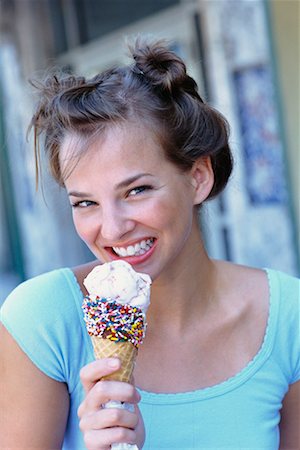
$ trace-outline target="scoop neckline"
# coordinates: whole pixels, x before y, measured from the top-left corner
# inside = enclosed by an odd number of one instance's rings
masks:
[[[275,338],[276,325],[278,314],[279,296],[277,287],[278,281],[275,270],[264,268],[269,288],[269,312],[264,337],[260,348],[256,354],[239,372],[225,380],[217,384],[203,388],[187,391],[175,393],[159,393],[147,391],[137,387],[142,398],[141,403],[171,404],[178,403],[183,403],[202,400],[222,395],[239,387],[253,376],[267,360],[271,354]],[[75,274],[71,268],[66,268],[72,278],[81,297],[83,297],[83,294]]]
[[[278,314],[278,294],[276,273],[270,269],[263,269],[266,274],[269,287],[269,311],[268,318],[263,341],[260,348],[254,357],[240,371],[231,377],[217,384],[203,388],[194,390],[175,393],[156,393],[137,388],[142,398],[141,403],[147,403],[166,404],[183,403],[197,401],[219,396],[236,389],[252,377],[268,359],[272,352],[275,337],[276,325]]]

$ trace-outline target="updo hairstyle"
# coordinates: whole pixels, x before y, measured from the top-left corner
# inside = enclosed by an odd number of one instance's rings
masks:
[[[208,198],[213,198],[224,189],[232,170],[232,157],[228,142],[229,128],[226,119],[218,112],[202,100],[198,93],[196,81],[187,74],[185,65],[181,58],[168,48],[164,41],[151,42],[138,38],[129,49],[133,61],[131,65],[109,69],[90,79],[64,74],[48,76],[44,82],[35,82],[34,86],[38,91],[40,100],[31,122],[35,136],[35,155],[38,162],[38,142],[40,134],[44,134],[44,148],[49,160],[50,168],[53,176],[60,185],[65,185],[59,162],[59,150],[66,133],[75,133],[84,138],[92,137],[95,133],[101,135],[109,126],[130,123],[141,123],[157,135],[167,158],[183,171],[189,170],[197,159],[203,157],[210,157],[214,173],[214,184]]]

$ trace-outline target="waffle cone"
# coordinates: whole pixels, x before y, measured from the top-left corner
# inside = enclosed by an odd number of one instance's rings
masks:
[[[135,362],[137,354],[137,349],[134,345],[127,341],[125,342],[115,342],[108,339],[103,339],[95,336],[91,336],[95,357],[98,359],[105,358],[116,357],[120,359],[121,363],[121,367],[118,371],[104,377],[101,379],[110,380],[128,382],[132,382],[132,376]]]

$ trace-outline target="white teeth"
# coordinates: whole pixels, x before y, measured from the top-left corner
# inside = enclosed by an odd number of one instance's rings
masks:
[[[144,249],[146,246],[146,241],[144,240],[140,242],[140,247]]]
[[[151,239],[144,240],[139,243],[136,243],[133,247],[133,245],[128,246],[127,248],[121,247],[113,247],[113,249],[118,255],[123,257],[130,256],[138,256],[143,254],[151,248],[154,242],[154,238],[149,238]]]
[[[129,246],[127,249],[127,253],[131,256],[133,256],[135,253],[135,247],[133,246]]]
[[[119,250],[119,254],[122,256],[126,256],[127,254],[126,250],[124,248],[120,248]]]

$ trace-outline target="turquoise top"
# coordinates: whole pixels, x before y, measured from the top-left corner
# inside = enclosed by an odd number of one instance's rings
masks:
[[[146,428],[146,436],[145,449],[221,449],[226,448],[231,450],[242,449],[254,450],[267,449],[273,450],[279,447],[279,425],[282,402],[289,385],[300,379],[300,284],[299,280],[279,272],[267,270],[270,288],[270,303],[268,323],[263,343],[259,351],[252,361],[235,376],[215,386],[189,392],[173,394],[162,394],[150,393],[140,390],[142,397],[140,405]],[[80,368],[94,359],[92,345],[84,324],[81,306],[83,296],[72,270],[64,268],[37,277],[23,283],[12,292],[3,305],[0,317],[4,325],[35,365],[51,378],[67,384],[70,396],[70,412],[64,442],[63,449],[74,450],[85,448],[81,433],[78,427],[77,409],[83,398],[83,392],[79,377]]]

